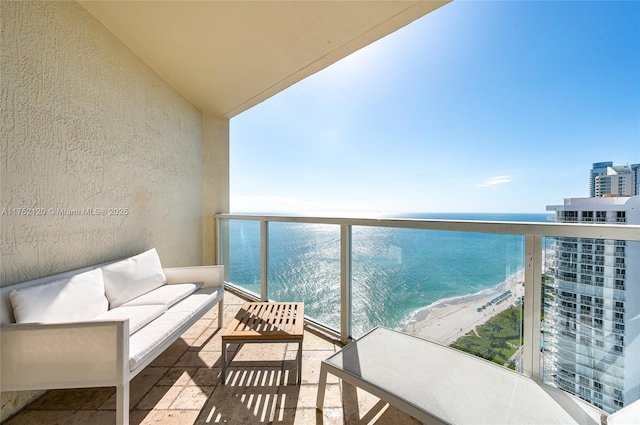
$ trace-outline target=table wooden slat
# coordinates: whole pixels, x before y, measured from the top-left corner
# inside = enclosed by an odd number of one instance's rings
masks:
[[[304,303],[247,302],[242,307],[222,335],[223,340],[280,339],[298,339],[302,338],[304,326]]]

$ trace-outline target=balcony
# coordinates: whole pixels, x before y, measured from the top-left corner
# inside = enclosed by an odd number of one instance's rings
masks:
[[[288,2],[272,2],[253,10],[241,2],[166,2],[160,7],[152,2],[79,2],[3,2],[3,15],[8,16],[4,44],[2,113],[11,123],[6,134],[4,162],[12,169],[2,181],[3,199],[40,207],[84,206],[90,200],[112,207],[131,207],[131,215],[114,220],[53,218],[3,217],[3,284],[9,285],[31,277],[112,258],[154,242],[172,265],[210,263],[215,261],[213,212],[229,210],[229,119],[372,42],[423,16],[446,2],[317,2],[296,2],[296,13]],[[39,422],[99,423],[100,407],[88,413],[82,406],[71,420],[61,411],[79,404],[50,403],[56,392],[39,405],[51,415]],[[340,292],[341,299],[333,325],[348,337],[350,299],[359,300],[359,293]],[[533,258],[523,249],[523,258],[537,267],[539,236],[553,233],[562,226],[541,233],[533,227],[512,230],[532,243]],[[529,309],[526,343],[528,353],[539,349],[533,340],[536,310]],[[150,405],[135,406],[135,418],[168,422],[168,415],[139,413]],[[155,408],[170,410],[178,390],[170,389]],[[567,228],[557,236],[599,238],[599,233],[574,234]],[[528,293],[534,297],[536,271],[525,279]],[[22,393],[2,405],[20,408],[24,399]],[[101,397],[85,392],[75,393],[74,402]],[[216,422],[216,416],[209,410],[203,422]],[[193,376],[207,388],[206,377]],[[632,237],[639,240],[637,231],[629,225]],[[36,407],[27,412],[34,418]],[[135,395],[140,400],[147,392]]]
[[[314,332],[306,331],[303,346],[302,384],[295,385],[297,344],[248,344],[243,347],[228,370],[227,385],[220,384],[221,331],[216,331],[217,309],[214,308],[132,381],[130,423],[136,425],[158,424],[171,425],[230,423],[235,424],[356,424],[373,422],[380,424],[419,424],[416,420],[361,390],[333,379],[328,381],[324,412],[320,415],[315,408],[320,362],[341,347]],[[99,425],[113,425],[115,421],[115,388],[93,388],[86,389],[52,390],[8,421],[4,425],[21,425],[67,423]],[[227,291],[225,298],[224,322],[226,326],[245,300]]]

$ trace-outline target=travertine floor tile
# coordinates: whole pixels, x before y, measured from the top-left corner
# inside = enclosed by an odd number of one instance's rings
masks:
[[[193,381],[193,378],[197,372],[198,367],[181,367],[177,366],[169,369],[162,378],[158,381],[156,385],[161,386],[176,386],[195,385],[195,381]]]
[[[7,425],[39,425],[62,424],[69,424],[74,413],[74,410],[57,410],[53,411],[45,410],[23,410],[4,424]],[[115,420],[115,411],[113,416]]]
[[[280,343],[248,343],[243,345],[236,351],[236,355],[232,358],[233,362],[240,362],[249,361],[256,362],[265,361],[269,362],[276,361],[281,361],[285,359],[286,344]]]
[[[300,408],[302,409],[289,409],[277,410],[272,424],[295,425],[343,425],[342,409],[326,409],[320,412],[315,409]]]
[[[193,350],[186,351],[174,365],[176,367],[212,367],[216,365],[220,365],[221,357],[221,352],[209,352]]]
[[[190,345],[183,339],[180,338],[170,346],[152,362],[150,366],[163,366],[168,367],[174,365],[181,356],[189,349]]]
[[[135,407],[138,402],[151,390],[168,370],[166,367],[153,367],[149,366],[141,372],[131,381],[130,390],[130,406]],[[115,410],[116,406],[116,395],[114,391],[111,397],[104,403],[100,407],[100,409]]]
[[[167,410],[180,394],[184,387],[178,386],[156,386],[150,390],[136,406],[136,410],[151,410],[156,409],[163,410]]]
[[[194,410],[201,410],[214,389],[214,387],[196,386],[187,386],[189,387],[184,387],[178,396],[171,405],[171,409]]]
[[[131,412],[130,421],[130,425],[190,425],[194,424],[199,413],[197,410],[186,410],[182,411],[178,410],[158,410],[146,411],[135,411]]]
[[[108,388],[66,389],[50,391],[30,405],[28,409],[35,410],[81,410],[96,409],[99,407],[115,393],[115,388]]]

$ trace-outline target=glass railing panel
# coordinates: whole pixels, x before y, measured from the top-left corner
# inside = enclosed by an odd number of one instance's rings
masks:
[[[355,226],[352,233],[352,280],[353,336],[357,338],[376,326],[381,325],[402,330],[444,345],[450,345],[503,365],[518,368],[522,342],[522,316],[524,236],[513,235]]]
[[[222,256],[222,262],[225,266],[227,275],[226,278],[229,283],[257,297],[260,297],[260,285],[261,281],[260,270],[260,222],[247,220],[232,220],[221,220],[221,237],[229,240],[223,244],[224,249],[221,250]]]
[[[305,316],[335,331],[340,331],[340,286],[341,282],[340,253],[340,226],[331,224],[318,224],[271,222],[269,226],[268,299],[276,301],[305,301]]]

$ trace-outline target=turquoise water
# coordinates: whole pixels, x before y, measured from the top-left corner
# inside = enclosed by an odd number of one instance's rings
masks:
[[[354,226],[352,232],[352,294],[353,336],[358,337],[373,327],[381,325],[397,328],[406,324],[412,313],[441,299],[472,294],[495,286],[523,268],[524,240],[523,236],[441,231]],[[330,225],[273,222],[269,226],[269,299],[305,301],[306,315],[335,329],[340,328],[340,226]],[[260,292],[259,222],[231,220],[228,264],[231,282],[255,293]],[[459,220],[547,222],[547,214],[408,214],[394,217]]]

